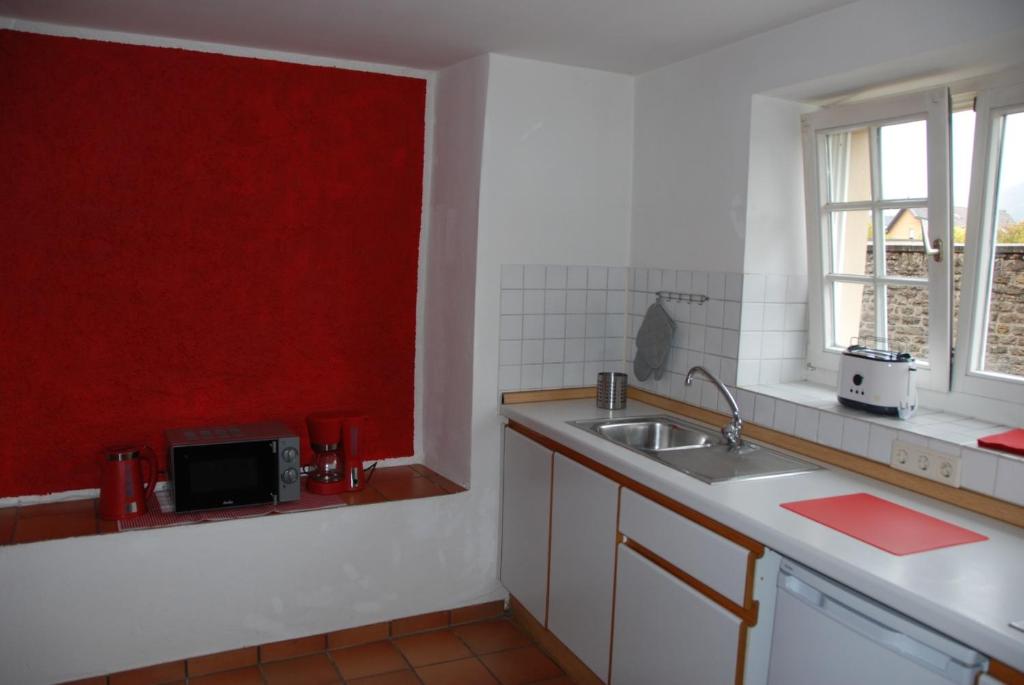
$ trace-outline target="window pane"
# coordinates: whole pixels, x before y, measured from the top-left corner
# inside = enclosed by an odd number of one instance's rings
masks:
[[[927,197],[927,128],[925,120],[882,126],[879,131],[882,197],[887,200],[917,198]]]
[[[928,357],[928,292],[926,287],[902,286],[890,286],[886,286],[886,310],[887,328],[886,337],[892,350],[909,352],[919,361],[926,361]]]
[[[927,208],[888,209],[882,211],[882,224],[886,227],[884,235],[885,263],[885,274],[897,276],[927,278],[927,258],[924,252],[922,237],[927,227]]]
[[[831,272],[842,273],[860,275],[872,275],[869,250],[870,251],[872,228],[870,211],[862,211],[836,212],[830,214]]]
[[[990,285],[986,343],[983,359],[983,370],[1024,376],[1024,168],[1024,111],[1006,116],[1000,156],[995,221],[995,245]]]
[[[952,140],[951,171],[954,207],[952,221],[953,251],[953,316],[952,332],[954,349],[957,342],[959,310],[966,240],[967,210],[973,152],[975,112],[972,108],[952,113]]]
[[[833,344],[840,347],[846,347],[857,342],[862,336],[876,336],[874,316],[875,308],[875,290],[873,286],[856,283],[834,282],[832,288],[833,322]]]
[[[871,199],[870,155],[869,148],[869,131],[866,127],[846,132],[826,135],[828,193],[830,202],[842,202],[865,201]]]

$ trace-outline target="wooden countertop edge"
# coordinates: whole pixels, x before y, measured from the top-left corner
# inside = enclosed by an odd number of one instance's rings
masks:
[[[988,496],[924,479],[857,455],[784,433],[749,422],[744,422],[744,434],[750,438],[883,482],[1019,527],[1024,529],[1024,507]],[[630,386],[627,397],[647,404],[712,425],[717,425],[728,420],[728,416]],[[509,392],[503,394],[502,403],[506,404],[596,398],[596,387]]]

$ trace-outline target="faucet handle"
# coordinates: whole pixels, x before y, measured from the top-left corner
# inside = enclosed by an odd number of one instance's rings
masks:
[[[721,433],[724,439],[730,448],[738,447],[742,445],[741,433],[742,427],[742,420],[731,421],[721,428]]]

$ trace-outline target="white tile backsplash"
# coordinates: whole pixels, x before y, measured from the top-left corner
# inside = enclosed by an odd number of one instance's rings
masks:
[[[1008,456],[1000,460],[997,469],[994,496],[1024,507],[1024,460],[1016,457]]]
[[[869,441],[871,424],[854,418],[845,418],[843,424],[842,449],[848,452],[861,456],[867,456],[869,452]]]
[[[894,430],[875,424],[870,424],[869,431],[869,440],[867,457],[875,461],[885,464],[889,464],[891,459],[892,443],[897,434]]]
[[[524,265],[524,276],[523,287],[527,289],[544,289],[546,285],[546,267],[543,265]]]
[[[997,471],[1000,459],[989,453],[969,447],[963,447],[960,454],[961,458],[961,487],[990,496],[994,495],[997,475]]]
[[[567,281],[567,267],[563,266],[548,266],[546,270],[546,281],[545,288],[549,290],[556,289],[565,289]]]
[[[838,449],[842,448],[843,425],[844,421],[843,417],[832,413],[822,412],[819,419],[817,442]]]
[[[501,270],[499,329],[499,390],[592,386],[599,370],[624,370],[631,374],[636,333],[658,290],[709,295],[707,303],[665,302],[666,309],[678,324],[665,375],[642,383],[631,377],[631,384],[714,411],[729,411],[715,386],[700,379],[688,387],[683,383],[689,367],[701,364],[729,385],[748,386],[733,389],[744,419],[888,465],[893,441],[899,439],[961,456],[962,488],[1024,506],[1024,459],[976,447],[976,438],[1007,429],[982,421],[922,408],[910,422],[864,414],[838,406],[833,390],[801,382],[807,342],[807,278],[799,275],[718,273],[596,266],[504,265]]]

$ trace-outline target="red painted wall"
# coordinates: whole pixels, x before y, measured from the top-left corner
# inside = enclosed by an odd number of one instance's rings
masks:
[[[412,454],[415,315],[424,145],[425,80],[201,53],[0,31],[0,255],[0,497],[98,486],[100,448],[111,443],[147,442],[163,449],[162,431],[170,427],[281,419],[304,432],[303,417],[312,410],[338,407],[366,409],[368,459]]]

